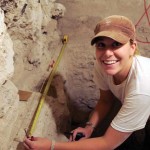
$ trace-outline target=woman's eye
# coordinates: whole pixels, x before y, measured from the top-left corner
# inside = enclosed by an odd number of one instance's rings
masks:
[[[96,43],[96,48],[100,49],[105,47],[105,44],[103,43]]]
[[[114,41],[112,45],[115,49],[115,47],[121,47],[123,44],[120,43],[115,41],[115,43]]]

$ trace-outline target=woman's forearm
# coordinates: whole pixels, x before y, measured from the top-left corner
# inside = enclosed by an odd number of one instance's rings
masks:
[[[100,137],[98,138],[87,139],[75,142],[70,142],[62,143],[64,142],[60,143],[56,143],[55,148],[55,150],[110,150],[110,149],[103,138]]]

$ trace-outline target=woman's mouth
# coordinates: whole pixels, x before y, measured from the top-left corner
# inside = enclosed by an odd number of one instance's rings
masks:
[[[101,61],[106,65],[110,65],[114,64],[118,62],[118,60],[103,60],[105,61]]]

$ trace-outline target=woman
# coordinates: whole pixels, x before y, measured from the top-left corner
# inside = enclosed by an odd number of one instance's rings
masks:
[[[150,59],[140,56],[136,55],[137,49],[137,44],[135,38],[135,28],[132,22],[127,18],[123,16],[114,15],[104,19],[98,23],[94,31],[95,35],[91,42],[93,46],[95,43],[96,51],[95,76],[95,81],[98,85],[100,89],[100,99],[97,104],[95,109],[91,117],[84,128],[78,128],[73,131],[73,142],[59,142],[55,143],[48,140],[49,139],[36,138],[32,141],[29,139],[25,139],[24,144],[27,149],[40,150],[40,149],[45,150],[105,150],[111,150],[115,149],[123,143],[125,143],[125,139],[130,139],[134,133],[140,130],[145,128],[146,124],[148,120],[150,113],[150,77],[149,79],[150,71]],[[122,105],[119,111],[114,118],[103,136],[94,138],[88,139],[91,135],[94,129],[106,116],[110,110],[116,98],[121,101]],[[80,141],[74,141],[77,133],[82,132],[84,136]],[[137,148],[142,149],[140,146]]]

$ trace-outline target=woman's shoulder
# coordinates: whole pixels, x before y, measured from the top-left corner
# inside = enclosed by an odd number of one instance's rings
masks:
[[[144,63],[147,62],[148,63],[149,62],[150,64],[150,58],[143,56],[139,55],[135,55],[134,60],[138,62]]]
[[[138,55],[134,57],[134,66],[133,67],[139,71],[138,73],[150,72],[150,58],[142,56],[141,56]]]
[[[150,89],[150,83],[149,85],[150,81],[150,58],[145,57],[141,56],[136,56],[134,59],[134,61],[131,71],[129,78],[128,86],[132,89],[138,93],[149,93]]]

